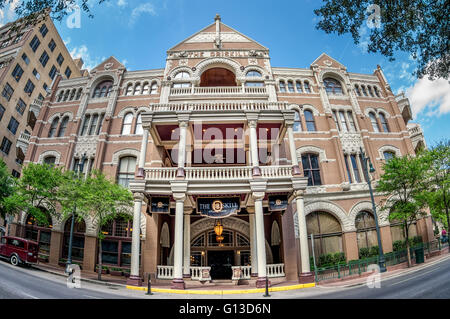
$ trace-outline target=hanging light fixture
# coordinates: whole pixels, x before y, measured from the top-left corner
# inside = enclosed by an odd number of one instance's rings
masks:
[[[223,246],[222,242],[224,239],[224,237],[222,235],[223,231],[223,227],[220,221],[221,220],[217,220],[215,227],[214,226],[214,231],[216,235],[216,240],[219,244],[219,246]]]

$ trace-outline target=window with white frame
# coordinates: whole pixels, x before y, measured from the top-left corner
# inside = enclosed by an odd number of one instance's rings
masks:
[[[130,135],[131,133],[132,124],[133,118],[133,114],[131,113],[127,113],[124,118],[123,122],[122,131],[122,135]]]

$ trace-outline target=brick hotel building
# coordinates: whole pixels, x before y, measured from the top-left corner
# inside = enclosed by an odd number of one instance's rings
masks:
[[[129,71],[112,56],[84,76],[67,78],[57,77],[43,103],[29,143],[25,162],[50,163],[72,170],[83,160],[85,173],[97,168],[134,193],[134,207],[130,212],[131,220],[117,219],[104,229],[103,258],[104,265],[130,271],[129,283],[139,285],[146,274],[155,274],[158,280],[167,280],[176,288],[183,288],[203,279],[230,280],[238,276],[261,287],[267,274],[272,282],[287,280],[311,281],[310,260],[312,253],[310,234],[314,235],[314,251],[316,258],[324,254],[342,252],[347,260],[358,259],[359,248],[377,246],[374,217],[367,184],[364,176],[360,150],[367,154],[376,170],[371,177],[378,180],[384,162],[392,157],[415,153],[415,149],[426,146],[419,126],[413,125],[408,129],[411,111],[407,98],[393,94],[380,67],[371,74],[352,73],[324,52],[306,68],[272,67],[268,48],[222,23],[218,15],[215,22],[167,51],[166,67],[153,70]],[[16,220],[16,232],[35,237],[42,242],[41,252],[50,264],[62,263],[67,256],[70,221],[49,217],[51,227],[41,227],[24,215]],[[75,225],[73,259],[81,263],[84,270],[94,270],[97,262],[97,222],[89,218]],[[379,213],[379,222],[384,252],[392,251],[392,242],[404,238],[400,225],[390,224],[386,213]],[[413,226],[412,235],[421,235],[424,241],[432,240],[432,219],[428,215]],[[378,204],[382,196],[376,194],[375,199]]]

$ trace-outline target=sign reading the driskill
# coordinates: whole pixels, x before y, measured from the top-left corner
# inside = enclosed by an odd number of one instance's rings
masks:
[[[240,210],[240,197],[232,197],[228,198],[197,198],[197,210],[201,215],[210,217],[215,218],[221,218],[226,217],[230,215],[235,214]]]
[[[151,197],[151,213],[168,213],[169,211],[169,197]]]
[[[288,199],[287,195],[271,195],[268,197],[269,201],[269,211],[282,211],[286,209],[287,209],[288,203]]]

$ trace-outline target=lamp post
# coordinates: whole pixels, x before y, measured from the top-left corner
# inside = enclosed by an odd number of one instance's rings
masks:
[[[66,265],[66,272],[68,272],[68,268],[72,263],[72,255],[73,235],[74,226],[76,211],[76,204],[74,204],[74,207],[72,213],[72,218],[71,222],[70,235],[68,251],[68,257]],[[81,159],[79,163],[77,164],[78,168],[75,168],[77,172],[77,176],[78,180],[80,177],[80,173],[83,171],[84,167],[84,163],[86,159],[86,154],[84,154]]]
[[[369,172],[371,173],[376,172],[370,160],[370,158],[366,157],[361,147],[360,149],[362,162],[364,175],[368,184],[370,193],[375,222],[379,251],[379,262],[380,272],[386,272],[385,258],[384,256],[381,239],[377,213],[376,210],[376,206],[373,194]],[[369,164],[369,171],[368,168],[367,161]]]

